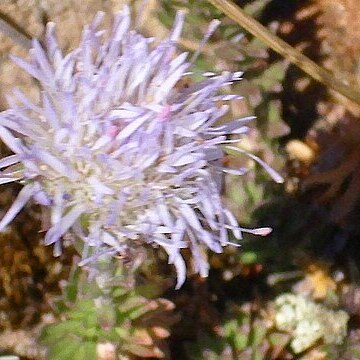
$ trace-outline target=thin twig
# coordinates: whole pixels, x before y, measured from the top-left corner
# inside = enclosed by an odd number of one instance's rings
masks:
[[[271,32],[257,21],[248,15],[239,7],[229,0],[207,0],[212,4],[254,36],[262,41],[272,49],[287,59],[292,63],[301,69],[314,79],[325,85],[343,96],[359,105],[360,105],[360,92],[352,88],[336,78],[330,73],[294,48]]]

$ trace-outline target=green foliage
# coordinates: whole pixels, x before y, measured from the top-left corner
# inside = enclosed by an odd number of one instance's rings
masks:
[[[86,360],[97,359],[98,345],[105,344],[111,344],[116,354],[120,355],[125,359],[130,359],[136,356],[141,357],[163,358],[168,351],[164,339],[169,336],[169,330],[175,318],[170,315],[173,305],[170,301],[163,299],[150,299],[140,294],[142,290],[141,288],[130,289],[118,284],[101,289],[95,282],[88,282],[84,275],[78,269],[65,289],[63,299],[58,303],[59,321],[44,328],[41,338],[42,342],[48,347],[48,355],[47,359],[52,360]]]
[[[237,307],[228,312],[226,318],[220,328],[217,328],[216,333],[203,335],[197,343],[188,347],[189,360],[253,360],[274,359],[281,354],[286,353],[286,347],[290,338],[288,334],[279,332],[272,328],[268,320],[252,310],[250,304],[247,304],[240,308]]]

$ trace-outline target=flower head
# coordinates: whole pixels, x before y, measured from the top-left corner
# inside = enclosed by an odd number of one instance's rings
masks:
[[[7,226],[30,198],[51,209],[51,226],[45,236],[45,245],[54,244],[56,255],[61,251],[60,240],[69,231],[84,241],[84,260],[106,253],[124,253],[130,248],[146,243],[163,247],[169,256],[169,262],[175,265],[178,275],[177,288],[184,282],[186,275],[185,264],[180,252],[181,248],[190,248],[196,269],[202,277],[208,275],[208,264],[202,250],[204,246],[218,253],[229,243],[228,230],[232,232],[235,238],[240,239],[242,231],[234,217],[223,205],[220,195],[221,181],[224,172],[242,175],[245,169],[227,169],[222,166],[226,145],[236,140],[228,140],[229,135],[241,136],[247,131],[246,124],[251,118],[243,118],[219,125],[217,121],[228,111],[228,105],[218,105],[237,96],[220,94],[221,89],[241,77],[241,73],[203,74],[201,80],[182,87],[181,80],[190,74],[192,63],[187,60],[187,53],[178,53],[176,45],[183,23],[183,13],[178,13],[170,36],[158,45],[153,44],[153,39],[147,38],[130,29],[130,10],[126,7],[116,16],[109,36],[98,29],[103,14],[99,12],[91,25],[85,27],[79,47],[65,56],[60,49],[54,33],[54,23],[48,23],[44,48],[34,39],[29,62],[13,57],[14,61],[37,80],[41,88],[41,100],[35,104],[18,90],[14,91],[15,98],[10,99],[10,109],[0,114],[0,138],[15,153],[0,160],[0,183],[19,181],[24,185],[17,198],[0,223],[0,230]],[[256,234],[268,233],[268,228],[253,230]]]

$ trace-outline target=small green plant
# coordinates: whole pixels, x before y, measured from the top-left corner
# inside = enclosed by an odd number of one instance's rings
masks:
[[[188,352],[190,360],[252,360],[275,359],[287,352],[286,347],[290,338],[288,334],[280,332],[273,328],[271,321],[254,310],[252,305],[248,303],[241,307],[235,307],[227,313],[226,319],[220,326],[216,328],[213,334],[206,334],[202,335],[196,344],[188,347]]]
[[[41,338],[42,342],[48,347],[48,360],[88,360],[102,358],[102,352],[112,351],[117,356],[122,355],[121,359],[131,359],[136,357],[151,358],[163,358],[167,356],[168,350],[164,340],[169,336],[171,326],[176,319],[171,313],[174,307],[172,302],[161,298],[153,299],[145,296],[149,291],[148,286],[129,288],[115,280],[122,277],[118,274],[111,277],[112,284],[99,284],[99,279],[89,282],[84,275],[78,269],[73,278],[66,287],[61,301],[56,304],[59,314],[59,321],[44,328]]]

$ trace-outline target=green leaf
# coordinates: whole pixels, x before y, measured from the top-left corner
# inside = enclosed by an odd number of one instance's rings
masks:
[[[129,331],[121,327],[116,327],[115,330],[116,333],[119,337],[124,339],[129,337]]]
[[[236,334],[233,339],[233,344],[236,350],[244,350],[248,345],[249,339],[248,335],[244,334],[243,334],[239,332],[239,333]]]
[[[48,355],[48,360],[72,360],[74,359],[79,348],[79,343],[77,342],[71,342],[66,340],[64,341],[60,341],[50,347],[50,351]]]
[[[120,297],[122,297],[128,294],[129,293],[129,289],[128,289],[124,287],[119,287],[115,288],[112,292],[112,296],[115,298]]]
[[[252,328],[250,334],[249,341],[250,345],[255,346],[257,346],[261,344],[265,337],[267,332],[267,329],[260,321],[253,324],[252,323]]]
[[[238,324],[237,320],[233,319],[228,321],[224,324],[224,333],[225,337],[232,337],[235,332],[236,334],[236,332],[238,328]]]
[[[54,324],[49,325],[43,329],[42,336],[41,334],[40,340],[47,344],[56,343],[60,339],[67,337],[72,334],[75,334],[82,330],[83,327],[80,321],[74,320],[67,320],[62,322]]]
[[[98,329],[95,327],[91,327],[93,328],[83,328],[81,332],[80,330],[78,333],[79,336],[88,340],[90,339],[94,339],[98,337]]]
[[[123,320],[128,319],[134,320],[137,319],[143,315],[148,311],[146,307],[142,298],[138,298],[132,297],[133,298],[126,299],[126,301],[119,306],[119,310],[122,314],[120,315]]]
[[[64,290],[64,295],[63,297],[65,302],[75,302],[78,292],[78,288],[79,280],[81,275],[81,271],[76,264],[72,269],[72,273],[71,277]]]
[[[95,360],[97,359],[96,348],[96,343],[94,342],[85,342],[81,344],[80,344],[76,353],[73,359],[74,360]]]
[[[97,312],[96,311],[95,305],[93,300],[82,300],[77,303],[75,308],[69,312],[69,316],[75,319],[82,319],[89,315],[89,314],[93,314]]]
[[[96,313],[90,313],[84,318],[83,323],[85,328],[90,328],[88,329],[97,328],[99,324],[98,321],[98,314]]]

